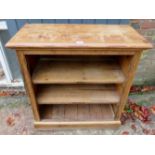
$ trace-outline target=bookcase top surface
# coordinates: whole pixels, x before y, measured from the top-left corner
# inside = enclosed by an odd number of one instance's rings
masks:
[[[126,48],[147,49],[152,48],[152,43],[151,45],[148,41],[129,25],[109,25],[75,24],[27,24],[17,32],[14,37],[10,39],[10,40],[6,45],[6,47],[17,49],[15,48]]]

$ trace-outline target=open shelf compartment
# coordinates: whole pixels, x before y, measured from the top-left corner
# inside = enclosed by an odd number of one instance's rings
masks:
[[[40,109],[41,121],[58,122],[77,122],[81,121],[85,122],[94,121],[110,121],[114,120],[114,115],[112,107],[112,105],[94,104],[83,104],[65,105],[61,104],[59,105],[40,105]]]
[[[125,77],[121,65],[120,61],[122,57],[116,56],[97,56],[93,57],[69,56],[40,56],[42,57],[37,56],[35,60],[37,60],[34,65],[29,66],[36,66],[29,70],[32,77],[32,81],[35,89],[35,93],[36,101],[39,106],[40,121],[36,121],[35,124],[36,127],[61,127],[83,127],[116,126],[120,126],[120,120],[115,120],[115,116],[114,112],[117,108],[121,98],[120,87],[125,81]]]
[[[38,104],[108,104],[112,103],[115,104],[119,103],[120,99],[120,96],[116,89],[113,85],[39,85],[38,87],[37,100]]]
[[[99,84],[122,83],[126,80],[125,79],[123,72],[121,70],[118,60],[118,58],[100,57],[102,58],[94,57],[96,58],[88,57],[63,57],[65,58],[57,57],[50,57],[48,58],[40,59],[37,64],[35,68],[32,76],[32,80],[34,84],[63,84]]]
[[[121,123],[120,120],[115,120],[114,111],[113,113],[112,105],[107,105],[95,104],[97,105],[89,104],[83,104],[65,105],[61,104],[63,105],[41,105],[39,106],[41,119],[40,121],[35,121],[34,124],[36,128],[46,127],[47,128],[51,128],[68,127],[72,128],[77,127],[102,127],[116,127],[120,126]]]

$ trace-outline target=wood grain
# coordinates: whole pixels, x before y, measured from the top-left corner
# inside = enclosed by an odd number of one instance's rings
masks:
[[[37,121],[41,120],[40,119],[39,111],[35,96],[34,88],[32,82],[30,74],[25,56],[21,52],[17,51],[17,54],[19,62],[21,69],[24,79],[24,83],[26,87],[27,92],[29,96],[33,112],[34,116],[34,119]]]
[[[90,105],[88,104],[78,104],[77,107],[78,105],[77,110],[78,120],[81,121],[85,119],[88,120],[90,119]]]
[[[76,105],[78,104],[70,105],[65,105],[65,107],[62,103],[62,105],[42,105],[40,112],[42,117],[41,118],[42,121],[54,121],[63,122],[76,121],[74,122],[81,121],[95,121],[99,120],[102,121],[104,120],[109,121],[114,120],[114,114],[111,105],[98,105],[100,104],[94,105]]]
[[[47,85],[43,86],[40,86],[38,92],[37,96],[37,100],[38,104],[89,104],[99,104],[97,103],[106,104],[113,103],[117,104],[120,100],[120,97],[117,92],[115,88],[113,87],[98,85],[100,86],[94,85]]]
[[[141,49],[151,48],[152,46],[147,40],[134,30],[131,26],[127,25],[108,25],[74,24],[69,24],[71,25],[65,24],[26,24],[7,44],[6,46],[12,48],[28,48],[26,47],[33,48],[51,48],[56,47],[61,48],[59,47],[66,48],[77,48],[81,47],[88,48],[100,48],[98,47],[107,48],[143,48]]]
[[[35,121],[34,124],[35,128],[41,129],[45,129],[48,128],[46,129],[57,128],[116,128],[120,126],[121,124],[121,123],[118,119],[116,122],[116,120],[114,121],[75,121],[77,122],[73,121],[64,122],[52,121],[48,121],[50,122],[44,121],[39,121],[41,122],[37,121],[39,122]]]
[[[122,86],[122,92],[123,92],[121,96],[120,105],[119,103],[118,109],[116,113],[115,118],[116,120],[120,119],[122,113],[125,105],[127,101],[128,95],[130,90],[131,84],[132,86],[132,81],[133,81],[136,70],[137,67],[139,62],[142,51],[139,51],[139,52],[134,55],[135,56],[130,57],[127,59],[123,61],[122,62],[122,68],[126,76],[126,81]]]
[[[81,55],[85,56],[85,55],[89,56],[88,55],[94,56],[99,55],[97,56],[101,55],[99,56],[108,55],[106,56],[113,55],[111,56],[118,55],[134,55],[135,52],[137,52],[137,49],[127,49],[123,48],[125,49],[112,48],[108,49],[109,48],[54,48],[48,49],[34,48],[36,49],[27,48],[21,49],[23,48],[19,48],[21,52],[22,51],[25,55],[62,55],[60,56],[72,55],[70,56],[77,55],[75,56]]]
[[[92,62],[80,62],[72,61],[74,62],[65,61],[61,60],[63,61],[40,61],[37,66],[34,72],[32,77],[33,83],[39,84],[43,84],[48,83],[48,84],[55,83],[67,84],[80,83],[93,83],[97,84],[108,83],[123,83],[125,79],[123,74],[118,63],[114,61],[110,61]]]

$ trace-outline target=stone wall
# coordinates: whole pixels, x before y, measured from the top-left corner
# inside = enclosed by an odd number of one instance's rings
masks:
[[[154,48],[150,50],[143,52],[140,63],[138,67],[138,68],[135,79],[134,80],[134,85],[154,85],[155,83],[155,20],[147,19],[139,19],[137,20],[133,19],[135,20],[130,20],[130,22],[131,26],[137,30],[140,33],[154,45]]]

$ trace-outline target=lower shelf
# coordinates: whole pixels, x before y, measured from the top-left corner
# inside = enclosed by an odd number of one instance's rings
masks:
[[[41,121],[39,122],[35,122],[35,126],[38,127],[93,127],[118,126],[120,125],[120,121],[114,121],[114,115],[113,110],[111,105],[102,105],[98,104],[94,105],[90,104],[85,105],[77,104],[75,105],[40,105],[40,109]]]
[[[41,85],[38,87],[37,100],[38,104],[104,104],[102,103],[107,104],[112,103],[110,104],[115,104],[119,103],[120,99],[120,97],[115,87],[111,85],[110,86],[108,85]]]

